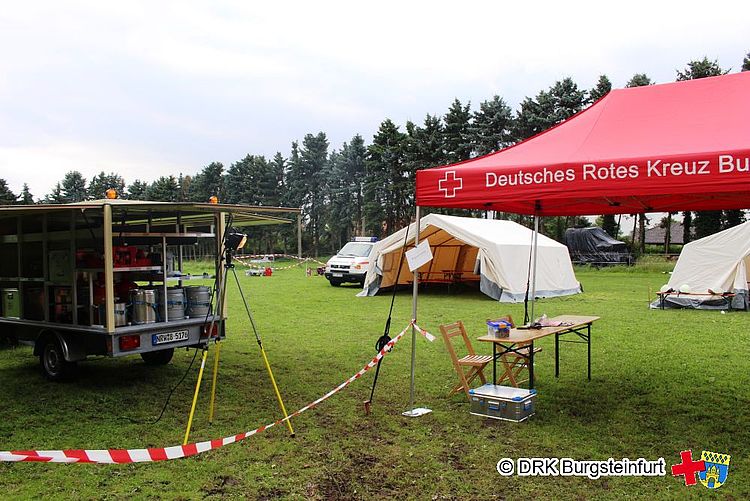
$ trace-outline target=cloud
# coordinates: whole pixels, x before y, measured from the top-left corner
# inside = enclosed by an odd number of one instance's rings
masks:
[[[150,151],[139,151],[114,145],[97,144],[95,147],[88,143],[52,142],[36,144],[32,147],[0,147],[0,171],[14,193],[20,194],[23,183],[28,183],[31,192],[35,198],[41,198],[50,193],[56,182],[61,181],[66,173],[73,170],[81,172],[86,179],[90,180],[100,172],[117,172],[129,183],[137,179],[151,181],[163,175],[176,175],[181,172],[192,172],[194,168],[189,161],[165,158]]]
[[[14,177],[17,191],[25,174],[35,193],[48,193],[67,168],[97,172],[123,168],[128,181],[143,173],[195,172],[214,159],[228,164],[249,153],[271,155],[277,151],[288,152],[290,143],[309,132],[326,131],[334,148],[358,132],[368,140],[387,116],[402,125],[408,118],[420,123],[426,114],[444,114],[454,97],[474,105],[497,94],[513,106],[569,75],[583,88],[592,88],[600,74],[607,74],[616,87],[623,86],[634,73],[646,73],[657,82],[674,81],[675,70],[704,55],[736,70],[748,49],[745,23],[750,14],[750,3],[733,1],[693,2],[632,1],[603,8],[600,1],[515,3],[482,1],[460,4],[444,1],[316,2],[110,2],[73,0],[66,2],[17,2],[0,11],[0,118],[0,177]],[[34,166],[34,171],[19,173],[12,170],[14,165]]]

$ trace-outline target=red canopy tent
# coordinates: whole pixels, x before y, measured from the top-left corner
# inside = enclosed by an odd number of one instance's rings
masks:
[[[416,200],[418,206],[471,208],[546,216],[750,208],[750,71],[734,74],[674,83],[614,90],[589,108],[566,121],[521,143],[489,155],[448,166],[417,171]]]
[[[538,232],[538,216],[634,213],[693,210],[738,209],[750,207],[750,71],[735,74],[660,85],[614,90],[589,108],[560,124],[523,142],[492,154],[443,167],[418,171],[416,175],[416,220],[419,229],[420,206],[493,210],[535,215],[535,236]],[[412,410],[405,415],[419,415],[414,409],[415,336],[412,332],[411,401]],[[531,277],[532,319],[535,290],[535,251],[530,270]],[[414,277],[412,316],[417,317],[417,273]]]

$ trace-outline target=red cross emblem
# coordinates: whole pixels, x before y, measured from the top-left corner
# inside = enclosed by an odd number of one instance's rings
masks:
[[[462,178],[456,176],[455,171],[446,171],[444,178],[439,180],[439,191],[445,192],[444,193],[445,198],[452,198],[456,196],[456,191],[462,189]]]
[[[671,466],[673,476],[678,476],[683,475],[685,484],[687,486],[696,484],[696,479],[695,474],[706,470],[705,463],[703,460],[699,461],[692,461],[692,451],[690,450],[680,452],[681,459],[681,463]]]

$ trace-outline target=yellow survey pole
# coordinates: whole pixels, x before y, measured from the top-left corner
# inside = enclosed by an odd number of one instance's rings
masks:
[[[218,368],[219,367],[220,351],[221,342],[217,339],[215,344],[216,348],[213,372],[211,395],[210,401],[209,416],[208,423],[212,424],[214,412],[214,407],[217,384]]]
[[[187,445],[191,429],[193,419],[198,397],[202,379],[206,361],[207,357],[208,350],[204,348],[203,352],[201,364],[193,399],[187,427],[183,443],[183,445]]]

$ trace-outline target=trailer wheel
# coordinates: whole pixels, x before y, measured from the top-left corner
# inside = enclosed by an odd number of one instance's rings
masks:
[[[52,381],[63,381],[71,379],[75,375],[77,368],[77,363],[66,361],[64,355],[62,347],[58,339],[54,336],[48,336],[43,342],[40,356],[40,365],[46,378]]]
[[[171,360],[173,356],[174,352],[174,348],[150,352],[141,353],[141,357],[146,364],[155,366],[168,364]]]

